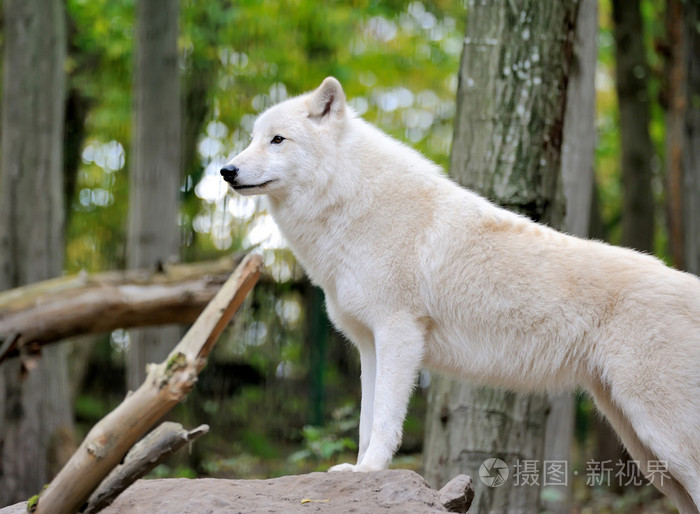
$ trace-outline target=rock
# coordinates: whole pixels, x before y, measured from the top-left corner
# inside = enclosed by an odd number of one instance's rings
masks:
[[[121,494],[112,505],[103,510],[103,514],[212,513],[295,513],[300,512],[355,513],[362,514],[376,512],[426,513],[447,512],[441,501],[443,495],[460,508],[466,503],[458,499],[460,490],[463,498],[468,490],[473,494],[473,488],[469,489],[467,484],[472,484],[468,476],[460,475],[439,492],[430,488],[421,476],[411,470],[387,470],[370,473],[336,472],[286,476],[267,480],[176,479],[139,480]],[[0,514],[6,514],[24,512],[24,503],[0,510]]]
[[[471,505],[475,495],[474,486],[471,477],[461,474],[448,482],[439,492],[439,499],[441,504],[450,512],[462,513],[466,513]]]

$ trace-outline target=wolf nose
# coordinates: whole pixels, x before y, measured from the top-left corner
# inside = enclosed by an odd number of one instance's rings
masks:
[[[231,164],[229,164],[221,168],[220,172],[225,181],[230,182],[235,181],[238,172],[238,168]]]

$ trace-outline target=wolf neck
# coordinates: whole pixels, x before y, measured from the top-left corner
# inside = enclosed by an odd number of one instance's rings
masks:
[[[348,133],[338,147],[342,149],[321,163],[322,170],[320,182],[313,187],[291,191],[283,198],[270,198],[271,213],[294,253],[306,270],[313,282],[324,287],[333,280],[332,275],[336,272],[331,254],[338,255],[338,251],[349,245],[351,231],[357,232],[357,226],[372,219],[371,213],[383,204],[382,196],[397,182],[415,182],[418,189],[427,177],[440,176],[439,168],[412,149],[407,160],[406,147],[361,119],[353,119],[348,121]]]
[[[320,183],[315,187],[296,190],[283,198],[269,198],[270,212],[293,252],[304,268],[313,283],[327,289],[335,272],[332,268],[333,264],[329,254],[335,248],[343,247],[346,243],[346,232],[351,225],[357,222],[357,218],[367,212],[374,200],[375,194],[372,187],[363,189],[357,175],[362,172],[361,163],[353,159],[343,159],[341,171],[331,161],[325,163],[327,179],[326,183]],[[354,180],[344,180],[337,174],[349,172],[356,175]],[[351,165],[354,169],[348,170]]]

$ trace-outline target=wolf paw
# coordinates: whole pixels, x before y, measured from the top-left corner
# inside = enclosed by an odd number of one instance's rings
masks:
[[[339,472],[348,471],[357,472],[362,471],[357,467],[359,466],[348,463],[343,463],[331,467],[328,471],[331,472]]]

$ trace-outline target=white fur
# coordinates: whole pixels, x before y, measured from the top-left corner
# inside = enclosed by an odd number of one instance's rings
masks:
[[[341,85],[330,77],[315,91],[278,104],[258,117],[250,146],[228,164],[239,169],[232,186],[267,185],[239,190],[243,194],[268,194],[274,219],[313,282],[323,288],[331,321],[359,348],[362,370],[362,396],[358,463],[334,468],[364,471],[386,468],[399,444],[408,401],[419,368],[425,366],[478,382],[522,391],[553,390],[582,386],[590,391],[636,460],[666,460],[671,478],[656,486],[673,498],[682,512],[698,512],[700,501],[700,282],[695,276],[670,269],[654,258],[634,251],[563,234],[505,210],[450,181],[435,164],[358,117],[347,107]],[[276,134],[287,138],[277,145],[271,142]]]

